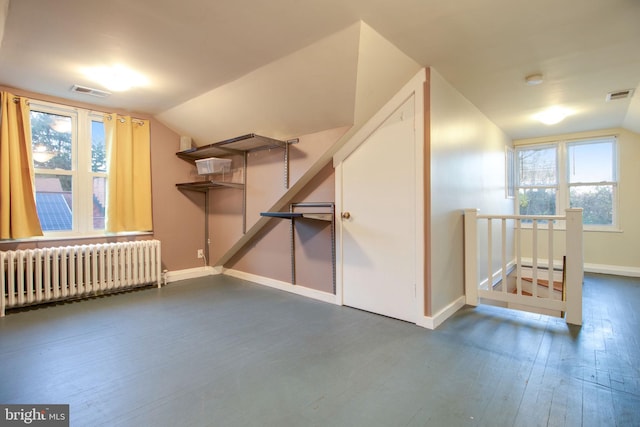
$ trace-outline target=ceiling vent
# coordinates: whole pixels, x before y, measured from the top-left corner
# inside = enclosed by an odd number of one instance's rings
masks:
[[[608,93],[606,97],[607,102],[615,100],[626,99],[632,97],[633,93],[634,93],[634,89],[628,89],[626,90],[622,90]]]
[[[87,87],[78,85],[74,85],[71,89],[72,92],[89,95],[102,98],[110,96],[111,94],[110,92],[92,88]]]

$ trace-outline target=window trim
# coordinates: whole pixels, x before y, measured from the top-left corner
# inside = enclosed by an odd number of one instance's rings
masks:
[[[509,146],[505,146],[505,199],[515,199],[516,191],[516,152],[514,147]]]
[[[550,140],[528,143],[514,143],[515,154],[514,165],[516,172],[515,192],[517,195],[522,188],[556,188],[556,215],[564,215],[564,210],[570,207],[570,190],[572,186],[585,185],[613,185],[613,206],[612,225],[597,225],[583,224],[583,231],[610,232],[622,232],[619,221],[620,207],[619,195],[620,191],[620,163],[618,141],[618,135],[612,134],[606,134],[567,139]],[[569,176],[568,146],[573,145],[595,143],[604,141],[611,142],[613,146],[613,177],[615,181],[590,182],[586,183],[570,183]],[[520,168],[518,152],[522,150],[533,149],[541,149],[547,147],[556,147],[556,185],[520,185]],[[514,199],[514,207],[516,214],[520,213],[519,196]],[[561,230],[565,229],[564,221],[559,221],[554,228]],[[522,228],[531,228],[530,224],[523,224]],[[546,228],[546,224],[539,224],[539,228]]]
[[[39,240],[68,240],[109,236],[115,234],[93,229],[93,176],[108,176],[107,172],[93,172],[91,166],[92,150],[91,129],[92,121],[103,121],[106,113],[44,101],[31,99],[29,103],[30,111],[59,115],[71,118],[72,124],[71,170],[37,168],[34,164],[34,174],[43,175],[72,175],[72,230],[55,231],[43,230],[44,235],[27,239],[28,241]]]

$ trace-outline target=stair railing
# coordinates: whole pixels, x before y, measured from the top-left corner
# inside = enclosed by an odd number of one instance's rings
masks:
[[[466,303],[476,306],[484,299],[499,301],[505,303],[555,311],[563,314],[567,323],[578,325],[582,324],[583,241],[582,209],[567,209],[564,216],[496,215],[478,215],[478,209],[468,209],[464,211],[465,265],[465,291]],[[565,258],[563,274],[563,298],[557,299],[553,296],[554,250],[554,235],[558,230],[554,224],[565,222],[565,234],[564,253],[559,259]],[[532,282],[531,295],[526,295],[522,289],[523,245],[523,223],[531,224],[531,258]],[[544,269],[546,263],[548,287],[546,291],[538,292],[539,270]],[[546,262],[539,253],[539,240],[542,232],[547,234]],[[514,293],[510,292],[509,282],[510,274],[515,270],[515,286]],[[486,221],[486,234],[480,234],[479,221]],[[501,241],[498,252],[494,246],[495,239]],[[494,228],[494,222],[499,222],[500,228]],[[485,264],[481,266],[480,261],[481,255]],[[499,264],[494,258],[500,257]]]

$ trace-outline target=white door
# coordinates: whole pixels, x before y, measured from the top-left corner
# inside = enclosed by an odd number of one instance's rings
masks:
[[[416,237],[416,197],[414,109],[415,96],[411,96],[385,120],[379,128],[342,162],[341,262],[343,301],[345,305],[412,322],[416,322]]]

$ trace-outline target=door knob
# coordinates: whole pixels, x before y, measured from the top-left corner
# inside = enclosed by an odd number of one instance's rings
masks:
[[[350,212],[346,211],[344,212],[342,212],[341,217],[346,220],[350,219],[351,215]]]

